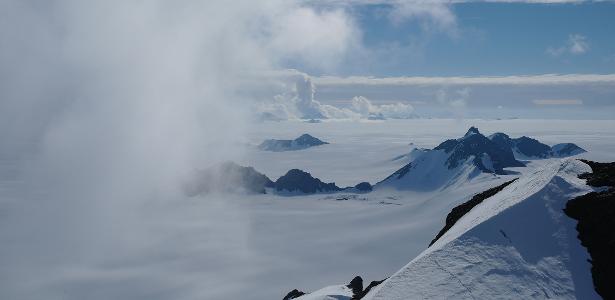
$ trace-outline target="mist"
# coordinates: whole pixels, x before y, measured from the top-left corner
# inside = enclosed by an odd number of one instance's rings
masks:
[[[231,288],[204,271],[192,273],[191,268],[231,272],[223,262],[251,254],[245,243],[246,222],[242,212],[219,195],[187,200],[181,192],[181,184],[192,171],[221,161],[240,159],[243,150],[236,145],[245,139],[250,102],[238,78],[249,72],[274,69],[284,60],[294,58],[318,68],[331,68],[357,37],[350,17],[340,10],[318,11],[285,1],[180,1],[108,1],[88,2],[68,1],[1,1],[0,9],[0,161],[2,184],[0,191],[0,240],[4,241],[0,253],[0,294],[7,299],[107,299],[113,296],[126,299],[204,299]],[[179,246],[187,239],[174,233],[196,230],[183,228],[183,220],[206,220],[199,230],[204,241],[193,241],[200,249],[185,249]],[[190,208],[194,201],[208,201],[212,204],[194,216]],[[182,261],[184,255],[198,250],[207,262]],[[222,245],[235,245],[227,257],[222,257],[217,250]],[[311,34],[309,39],[301,39],[302,32]]]

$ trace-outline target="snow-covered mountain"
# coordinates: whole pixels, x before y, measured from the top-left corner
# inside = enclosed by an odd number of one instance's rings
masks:
[[[479,194],[452,210],[443,229],[428,248],[409,263],[380,284],[374,286],[359,298],[347,285],[332,286],[293,299],[363,299],[372,300],[425,299],[600,299],[600,295],[609,300],[615,291],[609,281],[613,274],[612,267],[615,261],[612,257],[615,235],[612,230],[615,201],[612,176],[615,169],[615,164],[600,164],[570,159],[562,159],[549,162],[543,168]],[[610,185],[610,189],[593,192],[593,186]]]
[[[258,147],[260,150],[277,152],[284,151],[292,151],[305,149],[316,146],[324,145],[329,143],[323,141],[308,134],[304,134],[293,140],[287,140],[271,139],[263,141]]]
[[[520,178],[470,210],[426,250],[368,295],[364,299],[440,299],[444,298],[465,299],[523,299],[536,298],[579,299],[598,299],[592,285],[588,252],[580,245],[575,228],[576,222],[564,215],[563,209],[569,199],[592,190],[577,175],[592,171],[587,164],[575,160],[554,161],[542,170]]]
[[[572,143],[565,143],[557,144],[551,147],[535,139],[525,136],[517,138],[511,138],[506,134],[497,132],[488,137],[501,148],[511,149],[518,159],[541,159],[553,157],[566,157],[576,155],[587,151]]]
[[[464,136],[458,139],[447,140],[431,150],[423,149],[414,149],[408,156],[411,160],[410,162],[377,184],[376,188],[394,187],[398,189],[421,190],[433,190],[471,179],[484,173],[494,174],[505,174],[504,168],[511,167],[521,167],[525,165],[515,158],[511,149],[501,147],[490,139],[481,134],[477,128],[471,127]]]

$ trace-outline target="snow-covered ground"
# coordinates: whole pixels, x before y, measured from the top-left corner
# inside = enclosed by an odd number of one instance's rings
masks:
[[[58,212],[50,205],[36,207],[13,200],[19,183],[8,176],[1,176],[0,197],[0,299],[280,299],[293,288],[309,292],[336,283],[346,283],[356,275],[361,275],[368,282],[390,276],[422,252],[444,223],[444,218],[451,208],[467,200],[475,193],[497,185],[516,176],[510,175],[475,181],[448,190],[422,193],[407,191],[380,190],[367,194],[338,194],[284,197],[268,195],[233,196],[221,195],[153,202],[103,217],[95,230],[87,226],[94,221],[85,217],[77,219],[86,224],[57,222],[51,219],[28,226],[30,218],[53,215]],[[308,133],[332,144],[291,152],[264,152],[251,147],[238,163],[252,166],[274,179],[292,168],[300,168],[327,182],[334,181],[340,186],[353,185],[362,181],[376,183],[407,163],[391,159],[409,152],[412,147],[432,148],[446,139],[461,137],[472,124],[486,134],[501,131],[513,136],[528,135],[550,145],[562,142],[573,142],[589,151],[581,156],[602,161],[615,161],[615,121],[521,120],[393,120],[385,121],[304,123],[300,122],[267,122],[251,127],[249,144],[256,145],[268,138],[285,139]],[[531,161],[528,167],[514,169],[527,175],[554,160]]]

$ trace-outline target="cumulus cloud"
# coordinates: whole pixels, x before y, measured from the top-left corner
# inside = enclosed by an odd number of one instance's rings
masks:
[[[362,96],[357,96],[352,99],[351,104],[351,109],[362,116],[362,118],[373,119],[407,119],[416,117],[413,105],[401,103],[375,105],[368,99]]]
[[[356,96],[351,99],[349,107],[339,107],[328,104],[324,104],[315,99],[316,86],[313,84],[312,79],[309,75],[293,70],[285,72],[276,72],[274,77],[281,81],[286,81],[286,92],[273,96],[272,99],[267,99],[257,102],[256,107],[256,112],[260,115],[260,119],[267,120],[317,119],[404,119],[416,117],[413,105],[396,102],[398,103],[375,105],[368,98],[361,96]]]
[[[590,49],[589,44],[586,37],[582,35],[578,34],[570,34],[566,43],[566,44],[560,47],[548,47],[546,52],[552,56],[557,57],[566,54],[578,55],[586,53]]]

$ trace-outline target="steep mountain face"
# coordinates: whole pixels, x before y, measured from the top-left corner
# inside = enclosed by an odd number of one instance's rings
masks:
[[[511,138],[507,135],[503,133],[495,133],[488,138],[500,147],[500,148],[509,149],[519,158],[524,159],[528,158],[539,159],[554,157],[566,157],[586,152],[585,150],[572,143],[564,143],[555,145],[551,147],[535,139],[524,136],[517,138]]]
[[[323,141],[308,134],[304,134],[299,137],[293,140],[282,140],[272,139],[266,140],[257,147],[261,150],[278,152],[285,151],[293,151],[305,149],[316,146],[328,144],[328,143]]]
[[[592,191],[578,175],[592,171],[588,165],[576,160],[567,159],[549,163],[544,169],[521,177],[471,208],[426,250],[388,279],[370,292],[364,299],[376,300],[415,299],[542,299],[546,298],[565,299],[600,299],[592,284],[588,253],[577,238],[576,221],[564,215],[564,209],[569,199]]]
[[[521,167],[525,165],[516,160],[511,150],[506,148],[502,148],[479,132],[477,128],[471,127],[462,139],[448,140],[438,146],[433,150],[444,150],[449,156],[446,162],[449,169],[457,167],[460,163],[465,161],[472,156],[474,157],[474,164],[481,170],[485,172],[494,172],[499,174],[503,173],[503,168],[510,167]],[[483,162],[484,156],[491,160],[491,165]]]
[[[276,190],[279,191],[308,193],[306,194],[322,192],[333,192],[343,190],[332,183],[325,183],[318,179],[311,176],[311,174],[298,169],[292,169],[277,180],[274,184]]]
[[[226,162],[208,169],[197,171],[190,181],[184,187],[185,193],[189,196],[193,196],[204,193],[215,192],[252,193],[265,193],[265,189],[273,187],[274,183],[265,175],[258,172],[252,167],[244,167],[231,162]]]
[[[591,167],[593,173],[585,173],[578,176],[587,180],[587,184],[596,187],[609,187],[605,190],[589,193],[575,198],[567,202],[564,212],[570,217],[578,221],[576,228],[583,246],[587,248],[591,258],[590,262],[593,282],[596,290],[604,299],[615,299],[615,286],[613,286],[613,278],[615,278],[615,233],[615,180],[615,163],[600,163],[588,161],[583,161]]]
[[[473,178],[483,173],[490,174],[505,174],[504,168],[511,167],[523,167],[523,163],[516,160],[510,148],[502,148],[496,143],[481,134],[477,128],[471,127],[463,138],[447,140],[431,150],[413,150],[407,157],[411,157],[411,161],[376,185],[377,188],[391,187],[399,189],[424,190],[432,190],[448,186],[452,184]]]

